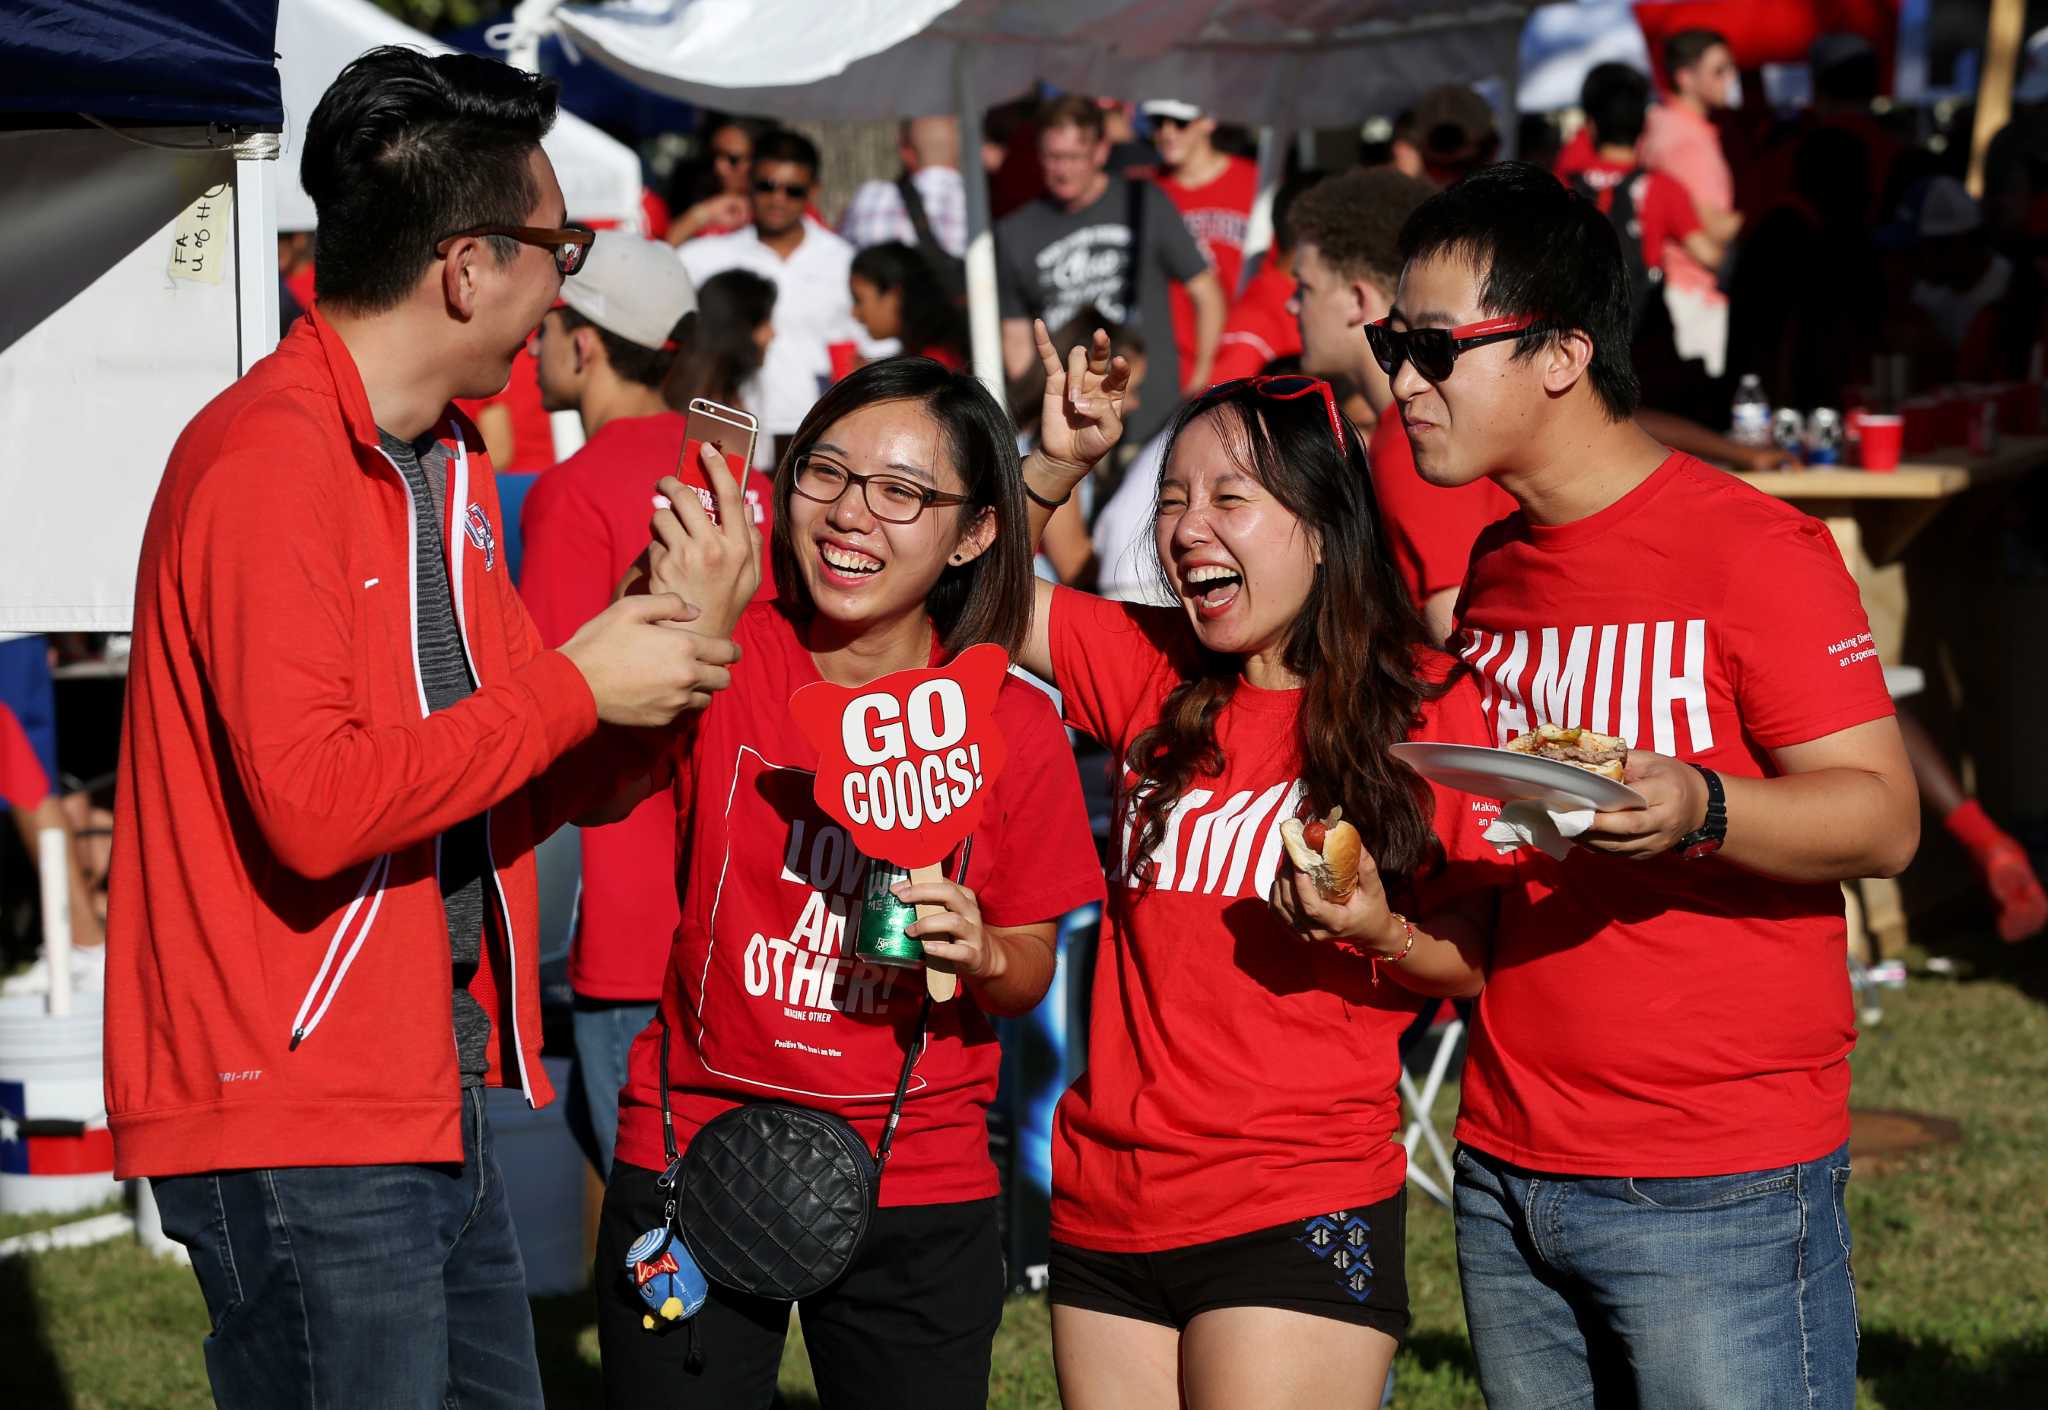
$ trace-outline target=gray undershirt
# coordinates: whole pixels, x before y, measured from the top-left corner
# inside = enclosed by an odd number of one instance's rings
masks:
[[[445,709],[470,695],[475,688],[460,635],[443,544],[441,507],[446,497],[449,452],[431,432],[412,444],[380,429],[380,441],[411,489],[415,528],[416,646],[419,672],[429,712]],[[480,962],[485,914],[485,880],[489,865],[483,816],[452,826],[438,838],[439,880],[446,917],[453,978],[452,1024],[462,1087],[481,1086],[487,1069],[492,1020],[467,990]]]

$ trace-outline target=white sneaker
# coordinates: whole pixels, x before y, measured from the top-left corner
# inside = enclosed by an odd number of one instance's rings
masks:
[[[105,944],[73,948],[70,952],[70,970],[73,992],[100,992],[104,989],[105,969]],[[0,997],[46,996],[51,990],[51,975],[47,954],[40,954],[30,967],[0,982]]]

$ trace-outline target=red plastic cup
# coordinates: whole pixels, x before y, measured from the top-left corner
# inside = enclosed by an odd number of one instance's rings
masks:
[[[1900,461],[1904,438],[1906,418],[1900,415],[1885,415],[1862,413],[1859,419],[1861,435],[1861,465],[1868,472],[1890,472],[1896,469]]]

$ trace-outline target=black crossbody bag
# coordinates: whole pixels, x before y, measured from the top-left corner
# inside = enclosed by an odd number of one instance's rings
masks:
[[[665,1217],[709,1280],[735,1290],[780,1301],[798,1301],[825,1289],[845,1274],[867,1239],[915,1060],[928,1034],[933,1003],[926,993],[877,1149],[871,1153],[853,1125],[836,1115],[791,1103],[768,1101],[745,1103],[711,1120],[697,1132],[686,1155],[677,1153],[669,1094],[669,1028],[663,1022],[660,1043],[660,1095],[667,1168],[657,1182],[667,1195]],[[971,838],[960,851],[955,879],[965,878]]]

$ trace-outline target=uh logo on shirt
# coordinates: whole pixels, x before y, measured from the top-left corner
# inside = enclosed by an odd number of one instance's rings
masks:
[[[1710,631],[1704,618],[1495,631],[1467,626],[1460,634],[1458,652],[1481,679],[1484,708],[1498,747],[1543,722],[1621,736],[1631,746],[1674,757],[1707,755],[1716,745],[1705,683]],[[1687,748],[1681,754],[1677,725],[1684,719]]]
[[[1283,845],[1278,824],[1294,814],[1305,792],[1299,780],[1276,783],[1262,790],[1242,789],[1220,796],[1216,790],[1192,787],[1175,803],[1161,839],[1148,857],[1154,869],[1153,888],[1158,893],[1177,892],[1228,897],[1266,895],[1277,873]],[[1136,820],[1125,818],[1119,858],[1129,857]],[[1125,885],[1136,888],[1139,879],[1119,863],[1116,871]],[[1124,787],[1133,787],[1137,776],[1126,771]]]

